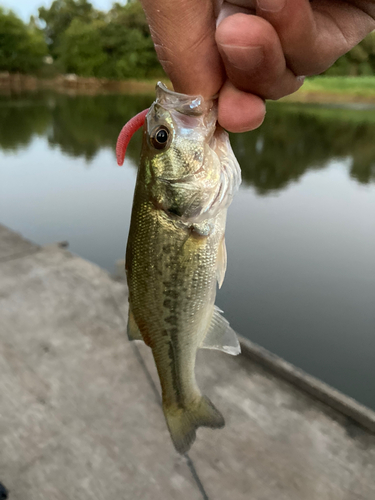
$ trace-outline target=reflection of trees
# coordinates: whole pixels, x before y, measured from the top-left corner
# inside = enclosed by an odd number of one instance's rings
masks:
[[[56,105],[53,112],[53,128],[48,139],[51,145],[60,147],[66,153],[73,156],[83,156],[90,161],[102,147],[109,147],[114,150],[118,135],[123,125],[133,116],[141,110],[148,107],[152,101],[152,97],[144,96],[104,95],[96,96],[59,96],[56,100]],[[141,133],[134,137],[129,146],[127,154],[138,161],[141,144]]]
[[[282,189],[291,182],[296,181],[308,170],[324,168],[331,159],[347,158],[351,160],[350,175],[361,183],[375,182],[375,149],[373,143],[375,135],[375,120],[370,120],[367,112],[275,104],[269,106],[266,120],[258,130],[244,134],[232,135],[231,140],[242,169],[244,183],[254,186],[258,193],[263,194]],[[49,144],[72,156],[80,156],[89,161],[105,146],[114,150],[117,137],[124,123],[138,112],[151,104],[152,96],[103,95],[74,97],[49,93],[0,98],[0,148],[11,150],[26,146],[35,135],[48,135]],[[127,153],[137,164],[141,145],[141,134],[137,133],[131,142]]]
[[[364,126],[364,124],[360,124],[357,128],[356,147],[352,154],[352,162],[350,172],[351,176],[361,183],[366,184],[370,182],[375,182],[375,146],[374,142],[375,134],[375,125],[372,125],[372,127]]]
[[[11,102],[8,97],[0,96],[0,148],[4,150],[13,151],[28,145],[34,136],[40,136],[45,134],[50,124],[51,120],[50,111],[45,103],[36,96],[31,99],[27,95],[14,97]]]
[[[279,105],[269,106],[266,120],[260,128],[252,132],[244,134],[231,136],[232,145],[241,166],[244,183],[254,185],[259,194],[265,194],[270,191],[281,189],[291,182],[299,179],[307,170],[322,168],[331,160],[335,158],[351,158],[352,162],[351,171],[351,176],[362,182],[375,181],[375,150],[372,139],[375,135],[375,123],[367,122],[356,123],[351,119],[357,111],[347,111],[345,116],[338,120],[333,109],[330,114],[320,112],[319,108],[315,108],[313,113],[305,113],[302,106],[282,109]]]
[[[29,144],[35,135],[47,135],[50,146],[60,148],[64,153],[76,157],[81,156],[91,161],[103,147],[109,147],[115,151],[116,140],[123,125],[134,115],[151,104],[152,96],[101,95],[93,96],[72,96],[48,93],[41,94],[37,93],[8,96],[0,96],[0,148],[6,150],[16,150]],[[137,164],[141,145],[141,133],[137,133],[130,144],[127,153]]]

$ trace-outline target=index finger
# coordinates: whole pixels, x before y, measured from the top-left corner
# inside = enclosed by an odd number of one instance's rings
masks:
[[[216,25],[213,0],[141,0],[147,19],[158,57],[164,69],[171,80],[176,91],[188,94],[199,94],[207,98],[217,94],[224,82],[224,72],[220,56],[215,41],[215,33]]]

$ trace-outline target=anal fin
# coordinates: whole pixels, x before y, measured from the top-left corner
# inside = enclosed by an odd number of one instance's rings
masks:
[[[240,345],[235,331],[230,327],[229,323],[221,314],[222,311],[216,306],[214,306],[214,310],[211,322],[207,333],[200,346],[200,348],[220,350],[231,355],[238,355],[241,351]]]
[[[129,307],[128,321],[127,328],[127,332],[128,338],[130,341],[137,340],[142,340],[143,342],[143,338],[139,329],[136,323],[132,312],[130,306]]]

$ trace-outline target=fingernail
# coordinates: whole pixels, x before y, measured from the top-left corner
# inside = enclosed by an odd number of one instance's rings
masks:
[[[234,67],[238,69],[247,71],[255,68],[260,65],[264,58],[264,52],[262,46],[244,47],[240,46],[226,45],[221,44],[220,46],[224,53],[229,63]]]
[[[296,77],[298,81],[302,83],[304,82],[306,77],[304,76],[298,76]]]
[[[257,5],[260,10],[271,12],[277,12],[281,11],[284,7],[286,2],[286,0],[257,0]]]

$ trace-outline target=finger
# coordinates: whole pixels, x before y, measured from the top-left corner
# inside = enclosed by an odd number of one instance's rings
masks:
[[[159,59],[172,82],[176,91],[189,94],[200,94],[206,97],[210,97],[218,92],[224,81],[224,73],[221,59],[215,41],[215,34],[216,24],[212,0],[157,0],[141,0],[150,28],[151,33]]]
[[[228,80],[222,88],[219,95],[219,100],[218,121],[222,127],[231,132],[242,132],[252,130],[260,126],[264,119],[266,111],[264,101],[259,97],[239,90],[231,84]]]
[[[321,73],[329,67],[342,55],[347,52],[363,39],[375,26],[374,19],[357,5],[361,5],[361,0],[357,1],[355,5],[341,0],[315,0],[311,3],[307,0],[257,0],[257,14],[270,23],[275,29],[279,37],[284,52],[288,67],[297,75],[305,75]]]
[[[256,14],[256,10],[255,6],[256,4],[255,0],[237,0],[234,2],[227,0],[222,2],[220,6],[216,10],[216,15],[217,19],[216,21],[217,27],[225,18],[237,13],[252,14]]]
[[[223,20],[217,29],[216,40],[225,66],[226,72],[230,80],[237,88],[260,96],[269,99],[277,99],[294,92],[303,84],[287,67],[282,48],[277,33],[270,23],[261,18],[252,15],[236,14]]]

